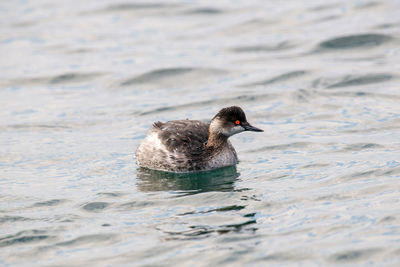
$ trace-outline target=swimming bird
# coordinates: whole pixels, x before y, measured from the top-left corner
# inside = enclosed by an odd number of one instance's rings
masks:
[[[234,106],[221,109],[212,119],[210,123],[197,120],[179,120],[169,121],[165,123],[159,122],[154,123],[152,128],[145,139],[141,142],[137,149],[135,154],[137,163],[140,167],[170,172],[192,172],[209,170],[237,164],[238,160],[236,152],[234,148],[228,139],[230,136],[246,131],[264,132],[263,130],[253,126],[248,123],[244,112],[240,107]]]

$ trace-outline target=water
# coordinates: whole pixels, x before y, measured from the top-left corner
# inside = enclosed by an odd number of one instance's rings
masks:
[[[397,0],[374,1],[194,1],[127,2],[106,0],[85,2],[39,0],[35,1],[2,1],[0,8],[0,265],[51,266],[159,266],[163,265],[200,266],[330,265],[328,264],[395,266],[400,263],[400,111],[399,72],[400,67],[399,16],[400,4]],[[264,129],[265,133],[243,133],[231,138],[241,161],[236,167],[192,175],[175,175],[137,169],[133,152],[154,121],[187,118],[209,120],[221,107],[238,104],[246,111],[250,123]]]

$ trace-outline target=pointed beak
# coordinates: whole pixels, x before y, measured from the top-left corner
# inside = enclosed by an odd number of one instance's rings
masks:
[[[245,130],[246,131],[252,131],[259,132],[263,132],[263,130],[259,128],[253,126],[246,122],[247,123],[243,123],[242,126]]]

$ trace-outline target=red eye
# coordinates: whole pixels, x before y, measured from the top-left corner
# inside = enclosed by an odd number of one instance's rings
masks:
[[[235,122],[236,125],[239,125],[240,123],[239,119],[238,121],[237,119]]]

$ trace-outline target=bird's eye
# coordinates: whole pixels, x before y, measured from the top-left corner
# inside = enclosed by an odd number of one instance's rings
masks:
[[[236,125],[239,125],[240,123],[239,119],[238,121],[237,119],[235,122]]]

